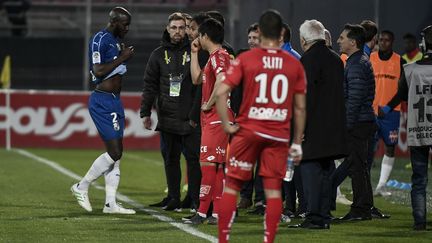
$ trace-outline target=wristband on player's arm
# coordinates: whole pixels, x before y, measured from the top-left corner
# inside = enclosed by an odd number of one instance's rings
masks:
[[[294,154],[290,154],[293,156],[297,156],[302,155],[302,148],[300,144],[296,144],[295,143],[291,144],[290,150],[291,149],[293,149],[297,152]]]

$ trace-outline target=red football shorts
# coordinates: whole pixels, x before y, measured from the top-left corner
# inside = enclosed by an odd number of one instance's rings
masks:
[[[200,161],[203,162],[221,163],[225,163],[226,159],[226,151],[229,140],[229,135],[224,132],[222,127],[220,123],[214,124],[206,124],[202,126],[201,142],[200,155]]]
[[[245,129],[240,129],[239,132],[234,135],[230,144],[230,150],[228,156],[228,160],[226,164],[227,172],[227,176],[241,180],[246,181],[251,179],[255,163],[259,160],[261,164],[259,174],[264,177],[283,179],[286,172],[288,152],[288,142],[284,142],[273,140],[270,138],[265,138]]]

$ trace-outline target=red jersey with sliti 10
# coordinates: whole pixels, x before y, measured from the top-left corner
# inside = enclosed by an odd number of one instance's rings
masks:
[[[235,60],[232,63],[226,74],[225,84],[234,87],[243,82],[243,96],[240,108],[239,115],[236,119],[241,128],[249,130],[259,135],[273,140],[284,141],[288,141],[290,137],[290,126],[293,106],[293,95],[297,93],[306,94],[306,81],[304,68],[298,60],[283,50],[276,49],[255,48],[251,50],[243,53]]]
[[[226,72],[230,64],[230,57],[228,53],[224,48],[220,48],[211,53],[207,62],[204,68],[202,78],[202,105],[209,100],[215,86],[216,78],[219,73]],[[210,111],[201,113],[201,117],[203,125],[209,124],[213,124],[220,123],[220,119],[217,113],[215,105],[213,105]],[[229,109],[229,115],[230,121],[233,121],[233,114],[230,108]],[[227,105],[229,106],[229,103],[227,99]]]

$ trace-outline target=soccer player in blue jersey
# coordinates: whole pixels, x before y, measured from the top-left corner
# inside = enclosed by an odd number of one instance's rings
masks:
[[[105,144],[106,152],[102,154],[95,160],[85,176],[79,183],[75,184],[70,189],[81,207],[90,212],[92,209],[88,196],[88,190],[90,183],[94,181],[103,174],[105,178],[106,199],[103,213],[126,214],[135,214],[135,211],[131,209],[126,209],[116,203],[116,193],[120,178],[120,173],[119,166],[123,148],[122,142],[125,119],[124,109],[120,97],[122,77],[126,72],[126,61],[132,57],[134,53],[134,49],[132,46],[126,47],[118,40],[124,38],[128,31],[131,20],[131,14],[125,8],[119,7],[114,7],[109,14],[109,22],[106,28],[96,33],[90,40],[89,46],[90,70],[92,81],[96,86],[89,99],[89,112],[97,128],[99,133]]]

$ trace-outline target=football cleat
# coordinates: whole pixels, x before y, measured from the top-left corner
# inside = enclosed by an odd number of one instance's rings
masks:
[[[378,196],[387,197],[392,195],[391,192],[385,190],[384,187],[377,187],[374,192],[374,196]]]
[[[336,203],[337,203],[345,205],[351,205],[352,203],[353,202],[346,198],[347,197],[343,194],[339,194],[341,195],[338,195],[336,199]]]
[[[92,212],[92,208],[90,202],[89,203],[88,193],[87,191],[83,191],[78,189],[78,183],[73,185],[72,186],[70,189],[72,193],[75,197],[81,207],[85,209],[86,211],[91,212]]]
[[[103,213],[110,214],[135,214],[136,212],[135,210],[131,209],[127,209],[121,206],[121,204],[117,203],[113,205],[111,204],[105,204],[104,208],[103,209]]]
[[[188,220],[184,220],[183,223],[187,224],[191,224],[196,225],[203,224],[206,220],[206,218],[205,217],[201,217],[198,213],[196,214],[192,217],[192,218]]]
[[[211,216],[207,218],[207,224],[210,225],[218,225],[218,218],[213,216]]]

